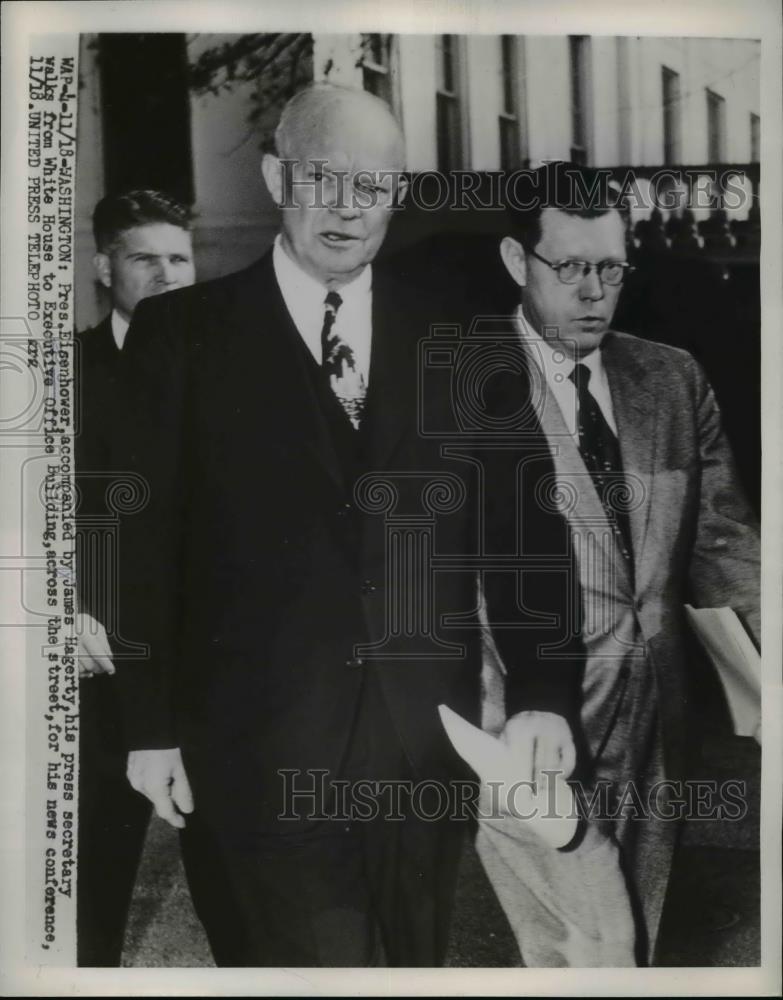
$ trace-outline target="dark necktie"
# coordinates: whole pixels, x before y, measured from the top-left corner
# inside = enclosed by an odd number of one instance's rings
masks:
[[[355,429],[359,429],[366,396],[366,385],[362,373],[357,369],[353,350],[333,329],[337,314],[342,302],[341,296],[335,291],[330,291],[325,298],[325,315],[321,334],[322,368],[331,389],[340,403]]]
[[[632,564],[632,550],[627,512],[623,509],[621,500],[625,497],[625,483],[618,440],[606,420],[598,403],[588,389],[591,372],[586,365],[576,364],[569,377],[576,386],[578,399],[578,429],[580,453],[596,488],[617,544],[627,561]]]

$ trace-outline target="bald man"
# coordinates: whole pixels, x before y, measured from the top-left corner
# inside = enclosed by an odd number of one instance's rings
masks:
[[[419,427],[419,342],[450,314],[370,267],[405,190],[403,138],[386,104],[364,92],[320,85],[296,95],[283,110],[274,153],[263,158],[263,177],[281,212],[281,230],[270,253],[244,272],[140,303],[128,334],[118,467],[143,476],[150,486],[147,506],[125,519],[120,542],[120,632],[127,642],[144,643],[149,654],[139,662],[116,659],[130,744],[129,779],[170,823],[181,828],[194,808],[212,832],[241,912],[241,964],[252,966],[442,965],[463,824],[449,817],[457,763],[438,719],[441,702],[474,721],[479,713],[479,635],[462,625],[444,626],[446,613],[468,620],[476,602],[472,569],[439,574],[427,597],[415,589],[419,578],[395,575],[389,530],[402,520],[435,532],[438,553],[464,554],[472,523],[467,502],[475,466],[461,456],[449,457]],[[533,728],[541,724],[538,762],[566,766],[574,752],[561,717],[526,698],[516,665],[535,656],[507,656],[509,716],[528,709]],[[433,427],[453,424],[450,393],[435,387],[422,396],[424,414]],[[417,629],[396,628],[404,596],[416,606]],[[543,524],[535,534],[556,546]]]

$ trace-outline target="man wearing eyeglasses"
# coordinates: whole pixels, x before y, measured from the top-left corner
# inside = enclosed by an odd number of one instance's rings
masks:
[[[552,453],[558,490],[577,552],[583,603],[582,635],[586,650],[580,719],[587,748],[587,795],[604,783],[609,797],[598,802],[601,825],[619,842],[637,920],[637,960],[651,964],[678,828],[677,819],[691,810],[679,806],[677,781],[683,774],[688,695],[684,602],[703,607],[732,606],[759,643],[759,554],[757,526],[737,480],[714,395],[697,363],[687,352],[610,329],[627,272],[626,228],[613,191],[599,172],[551,162],[529,176],[531,189],[510,213],[514,227],[499,247],[506,268],[522,292],[514,324],[527,358],[536,409]]]

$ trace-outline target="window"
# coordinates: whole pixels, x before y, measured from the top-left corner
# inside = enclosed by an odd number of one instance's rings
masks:
[[[99,35],[104,145],[105,189],[107,194],[135,188],[160,188],[187,203],[193,202],[188,64],[185,35],[168,33],[142,34],[115,33]]]
[[[362,58],[361,63],[364,89],[384,100],[397,112],[399,112],[399,94],[396,37],[390,34],[363,34],[361,38]]]
[[[706,93],[707,105],[707,137],[708,141],[707,160],[711,163],[722,162],[725,158],[726,118],[726,103],[723,97],[707,89]]]
[[[500,166],[502,170],[512,170],[521,166],[521,128],[519,92],[520,84],[518,41],[515,36],[503,35],[500,40],[501,108],[499,119],[500,149]]]
[[[569,36],[572,133],[571,158],[573,162],[584,165],[588,163],[590,130],[588,94],[589,86],[589,36]]]
[[[462,71],[460,37],[453,35],[441,35],[437,43],[437,85],[436,100],[438,169],[445,171],[462,169],[465,165],[465,132],[463,122]]]
[[[663,123],[663,164],[676,164],[681,162],[681,108],[680,75],[674,71],[662,66]]]
[[[760,162],[760,153],[761,149],[760,142],[760,116],[751,112],[750,117],[750,158],[751,162]]]

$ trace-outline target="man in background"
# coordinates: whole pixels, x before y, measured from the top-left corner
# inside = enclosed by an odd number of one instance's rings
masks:
[[[106,290],[112,309],[96,327],[77,333],[81,418],[84,431],[79,437],[79,459],[82,470],[98,473],[106,470],[111,428],[109,424],[122,351],[133,312],[141,299],[177,288],[192,285],[195,279],[189,209],[165,193],[149,190],[140,190],[106,197],[97,204],[93,216],[93,230],[96,248],[93,263],[97,280]],[[94,628],[85,637],[88,652],[97,654],[82,661],[82,670],[87,673],[102,672],[106,647]],[[97,500],[102,501],[104,484],[92,483],[85,477],[81,485],[82,490],[95,486]],[[83,614],[89,610],[85,604],[87,578],[80,580]]]
[[[681,779],[689,700],[684,602],[701,607],[733,607],[759,644],[759,542],[756,521],[739,485],[714,395],[699,366],[687,352],[612,330],[611,323],[628,267],[625,225],[612,190],[598,172],[562,163],[549,163],[531,175],[526,209],[511,210],[511,227],[500,248],[505,267],[519,287],[521,300],[513,322],[540,388],[536,407],[551,451],[579,561],[583,601],[583,635],[587,656],[582,689],[581,722],[589,750],[591,783],[610,782],[613,808],[625,799],[625,810],[605,825],[620,844],[625,872],[636,908],[639,961],[652,962],[678,825],[661,817],[668,809],[665,796],[656,797],[659,815],[648,812],[648,793],[660,779]],[[636,797],[646,807],[642,816],[635,809]]]
[[[92,215],[96,249],[93,261],[97,278],[109,294],[112,310],[96,327],[77,334],[77,365],[81,420],[76,446],[80,534],[78,585],[80,598],[80,746],[77,929],[78,965],[83,966],[119,966],[128,913],[151,811],[150,802],[130,788],[126,776],[126,757],[115,671],[105,627],[116,625],[116,588],[108,550],[88,546],[89,519],[106,517],[111,479],[108,458],[116,415],[114,404],[125,339],[135,308],[143,298],[194,284],[195,278],[189,209],[163,192],[139,190],[103,198]],[[197,869],[190,861],[189,847],[199,832],[196,820],[181,841],[189,881],[196,906],[207,890],[206,868]],[[224,925],[211,928],[210,944],[219,950],[229,913],[226,909]]]

